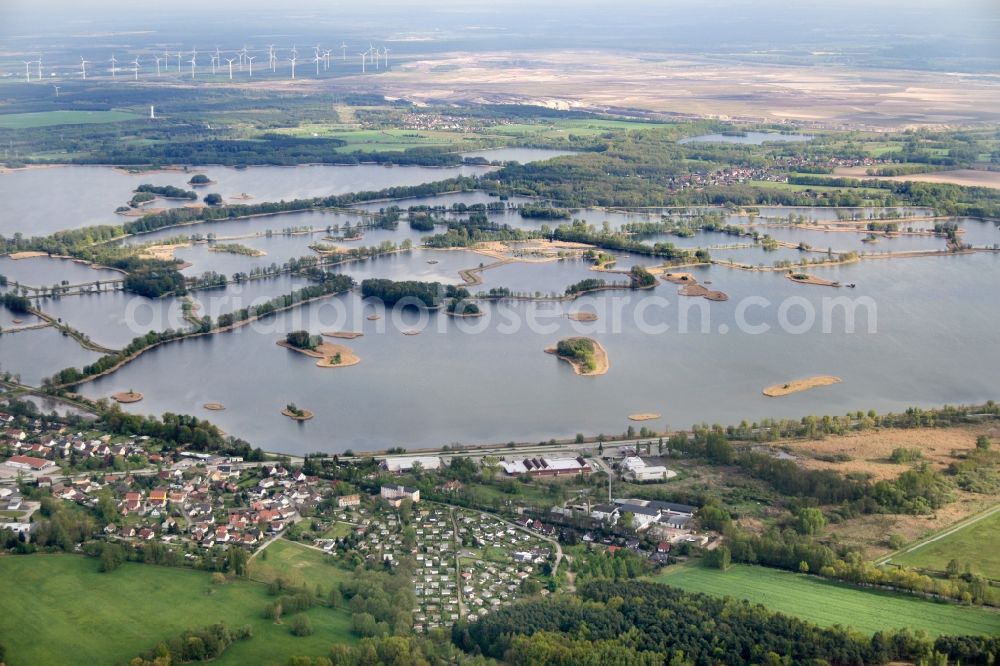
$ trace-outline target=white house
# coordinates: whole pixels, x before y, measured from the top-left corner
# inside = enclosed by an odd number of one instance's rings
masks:
[[[434,456],[402,456],[398,457],[390,457],[383,459],[382,464],[386,470],[394,474],[401,474],[412,470],[415,464],[419,464],[421,469],[429,471],[440,469],[442,464],[440,457]]]
[[[626,456],[622,462],[622,467],[625,471],[625,476],[637,481],[665,480],[677,476],[676,472],[670,470],[663,466],[655,465],[657,466],[649,465],[638,456]]]

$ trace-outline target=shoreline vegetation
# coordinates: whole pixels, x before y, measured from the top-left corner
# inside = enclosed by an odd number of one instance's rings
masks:
[[[828,375],[818,375],[807,378],[795,380],[782,384],[778,384],[767,387],[762,391],[765,396],[772,397],[779,397],[809,390],[814,388],[836,384],[842,381],[839,377]]]
[[[575,373],[582,376],[597,376],[606,374],[610,366],[607,353],[599,342],[590,338],[582,337],[572,337],[561,340],[554,346],[543,349],[547,353],[552,354],[571,365]]]
[[[203,327],[193,328],[164,337],[153,332],[135,339],[126,349],[110,352],[96,363],[84,367],[82,372],[73,368],[66,368],[43,382],[47,390],[57,390],[80,385],[111,374],[138,358],[143,354],[162,345],[186,339],[228,332],[247,325],[262,318],[316,301],[345,293],[350,290],[350,278],[337,274],[328,274],[325,280],[319,284],[300,289],[253,308],[245,308],[237,313],[221,315],[213,327],[210,321]],[[119,357],[108,362],[108,357]],[[111,363],[106,368],[101,362]]]

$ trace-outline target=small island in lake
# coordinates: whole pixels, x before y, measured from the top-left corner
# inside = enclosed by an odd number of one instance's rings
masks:
[[[280,412],[284,415],[296,421],[303,421],[311,419],[315,416],[311,411],[299,408],[294,403],[290,403]]]
[[[586,311],[570,312],[566,316],[571,320],[579,322],[590,322],[597,321],[598,317],[597,313]]]
[[[821,286],[839,287],[841,286],[840,282],[829,280],[805,273],[797,272],[786,273],[786,277],[794,282]]]
[[[207,175],[203,174],[196,174],[190,178],[187,184],[195,187],[202,186],[206,186],[211,184],[215,184],[215,181],[211,180]]]
[[[325,337],[329,337],[345,339],[355,339],[364,335],[362,332],[348,331],[325,331],[320,334]]]
[[[225,407],[223,404],[214,402],[204,403],[203,407],[208,410],[213,411],[221,411],[225,409]]]
[[[586,376],[595,376],[605,374],[609,368],[607,352],[599,342],[590,338],[582,337],[571,337],[559,341],[555,347],[545,348],[546,353],[554,354],[559,358],[571,364],[576,374]]]
[[[134,391],[131,389],[127,392],[121,392],[113,394],[112,397],[115,401],[125,404],[138,402],[143,399],[143,394]]]
[[[661,415],[658,413],[638,413],[634,414],[630,414],[628,418],[633,421],[645,421],[658,419]]]
[[[288,349],[319,359],[316,364],[318,367],[327,368],[346,367],[357,365],[362,360],[349,347],[327,342],[323,342],[321,336],[312,336],[306,331],[299,331],[290,332],[284,340],[279,340],[277,344]]]
[[[787,383],[774,385],[763,389],[763,394],[770,397],[779,397],[808,390],[813,388],[840,383],[841,379],[839,377],[826,375],[820,375],[802,379],[794,380]]]

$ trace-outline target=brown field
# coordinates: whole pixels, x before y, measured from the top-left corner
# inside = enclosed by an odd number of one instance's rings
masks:
[[[876,178],[880,180],[903,181],[960,185],[961,186],[973,186],[1000,189],[1000,172],[963,169],[888,177],[873,177],[866,174],[867,167],[839,167],[834,170],[834,175],[862,178]]]
[[[900,447],[922,450],[923,459],[939,470],[954,460],[951,453],[974,449],[976,436],[983,434],[997,435],[997,428],[984,425],[946,428],[896,429],[866,432],[819,440],[782,443],[782,447],[801,457],[799,463],[810,469],[832,469],[845,474],[860,473],[869,475],[875,480],[891,479],[911,468],[912,464],[893,464],[887,461],[893,450]],[[909,542],[946,527],[997,502],[997,497],[955,490],[954,501],[931,515],[919,516],[878,514],[861,516],[827,527],[826,534],[835,535],[842,543],[862,547],[867,557],[876,558],[892,551],[885,542],[889,534],[898,534]],[[810,456],[838,454],[850,455],[851,461],[841,463],[816,460]]]
[[[966,451],[975,447],[975,439],[979,434],[996,433],[986,426],[970,426],[947,428],[892,429],[865,432],[817,440],[785,442],[780,445],[795,455],[805,456],[800,462],[803,466],[813,469],[833,469],[846,474],[857,472],[871,475],[875,479],[890,479],[909,469],[910,465],[898,465],[887,462],[893,450],[900,447],[921,450],[924,459],[939,469],[953,461],[952,452]],[[847,454],[852,460],[840,463],[815,460],[813,455]]]
[[[559,109],[621,110],[630,109],[705,117],[811,122],[826,126],[845,125],[877,128],[930,125],[943,126],[1000,119],[1000,88],[986,77],[902,70],[861,70],[827,66],[801,67],[649,53],[615,54],[581,50],[524,54],[513,52],[435,54],[398,65],[377,77],[383,93],[420,103],[451,102],[533,103]],[[348,77],[337,85],[370,86],[370,78]]]

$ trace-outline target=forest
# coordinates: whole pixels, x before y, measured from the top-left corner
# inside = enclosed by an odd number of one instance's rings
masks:
[[[420,305],[427,308],[435,308],[440,306],[444,292],[443,286],[439,282],[401,281],[394,281],[387,279],[377,278],[363,280],[361,284],[362,298],[373,298],[381,300],[385,305],[390,306],[405,300],[408,305]]]
[[[936,652],[951,657],[964,656],[962,664],[987,664],[997,647],[995,639],[987,637],[954,637],[933,642],[906,632],[880,632],[869,638],[841,628],[821,628],[742,601],[694,594],[651,582],[596,580],[580,585],[577,598],[567,596],[519,602],[471,623],[455,624],[452,641],[467,651],[484,654],[514,664],[562,663],[567,664],[660,664],[709,666],[715,664],[885,664],[892,661],[917,661],[931,658]]]

